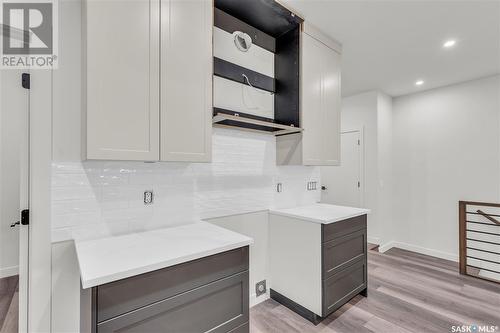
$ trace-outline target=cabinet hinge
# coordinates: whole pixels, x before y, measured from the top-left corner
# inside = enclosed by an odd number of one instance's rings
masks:
[[[30,89],[30,74],[28,73],[22,73],[21,84],[22,82],[22,87],[26,89]]]

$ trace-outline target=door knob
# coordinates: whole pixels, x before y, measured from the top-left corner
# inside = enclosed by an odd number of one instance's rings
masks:
[[[18,221],[13,223],[9,226],[12,228],[18,226],[16,225],[20,225],[20,221]]]

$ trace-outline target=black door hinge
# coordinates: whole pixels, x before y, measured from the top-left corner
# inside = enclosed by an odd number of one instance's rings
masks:
[[[29,225],[29,209],[25,209],[21,211],[21,225]]]
[[[28,73],[22,73],[22,87],[26,89],[30,89],[30,74]]]

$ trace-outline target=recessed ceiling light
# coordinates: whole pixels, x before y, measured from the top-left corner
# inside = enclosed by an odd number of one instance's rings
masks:
[[[415,83],[415,85],[420,86],[424,84],[424,81],[422,80],[417,80]]]
[[[445,48],[449,48],[453,47],[456,43],[456,40],[448,40],[444,42],[443,47]]]

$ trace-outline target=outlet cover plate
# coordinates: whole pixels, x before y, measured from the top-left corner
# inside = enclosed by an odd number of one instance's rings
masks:
[[[144,191],[144,197],[143,195],[144,200],[144,204],[147,205],[153,204],[154,196],[153,191],[151,190],[147,190],[149,191]]]
[[[266,284],[266,280],[262,280],[262,281],[256,283],[255,288],[256,293],[256,297],[258,297],[261,295],[266,294],[267,290]]]

